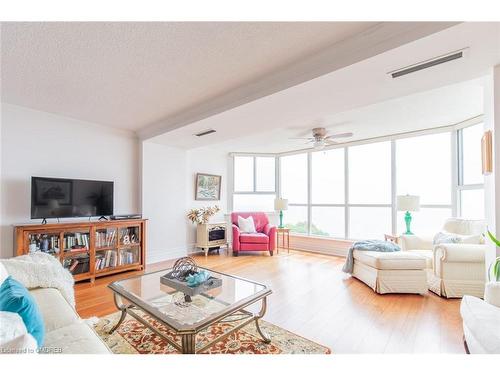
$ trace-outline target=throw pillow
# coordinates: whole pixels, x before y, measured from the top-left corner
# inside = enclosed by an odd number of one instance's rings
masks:
[[[0,311],[0,345],[12,340],[17,337],[23,335],[27,333],[26,327],[20,315],[16,313],[5,311]]]
[[[462,235],[454,233],[444,232],[440,232],[435,235],[433,242],[434,245],[446,243],[452,243],[475,244],[482,244],[482,237],[480,234],[476,235]]]
[[[38,307],[33,298],[24,286],[10,276],[0,285],[0,310],[16,313],[20,315],[29,334],[33,336],[37,342],[38,347],[42,346],[44,341],[45,331],[43,319]]]
[[[240,216],[238,216],[238,228],[239,226],[241,232],[246,233],[256,233],[256,231],[254,221],[252,216],[249,216],[249,217],[245,219]]]
[[[33,336],[28,333],[24,334],[19,336],[11,340],[0,345],[0,353],[11,354],[37,354],[37,343]]]
[[[1,261],[0,264],[0,285],[2,285],[5,280],[9,275],[5,267]]]
[[[460,242],[460,240],[457,235],[445,232],[439,232],[434,236],[433,243],[435,245],[447,243],[456,243]]]

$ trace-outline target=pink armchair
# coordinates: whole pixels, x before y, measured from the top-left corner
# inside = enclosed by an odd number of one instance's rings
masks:
[[[267,215],[262,212],[231,212],[232,230],[232,247],[234,256],[238,256],[239,251],[269,251],[270,255],[272,256],[276,246],[276,227],[270,224]],[[255,227],[257,233],[246,233],[240,232],[238,225],[238,216],[245,218],[252,216],[254,221]]]

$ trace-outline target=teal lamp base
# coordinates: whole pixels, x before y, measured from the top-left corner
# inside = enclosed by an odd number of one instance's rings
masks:
[[[403,234],[408,235],[413,235],[410,228],[412,218],[410,213],[411,212],[407,211],[404,218],[405,219],[406,227],[406,232]]]
[[[278,227],[279,228],[281,229],[284,228],[283,221],[283,212],[281,209],[279,215],[280,219],[280,223]]]

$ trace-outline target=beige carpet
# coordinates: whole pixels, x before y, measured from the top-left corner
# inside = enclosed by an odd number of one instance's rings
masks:
[[[212,354],[331,354],[330,349],[265,321],[260,321],[262,330],[266,332],[271,338],[271,343],[267,344],[263,342],[260,336],[256,331],[255,324],[250,323],[242,329],[230,335],[213,346],[203,353]],[[153,332],[129,315],[122,324],[113,334],[109,335],[108,332],[118,321],[120,313],[115,313],[102,318],[96,323],[95,328],[100,337],[104,340],[113,353],[120,354],[177,354],[176,350],[158,335]],[[201,347],[209,341],[230,329],[234,323],[218,323],[201,332],[197,336],[197,347]],[[172,332],[143,313],[142,315],[146,319],[164,334],[173,339],[180,341]]]

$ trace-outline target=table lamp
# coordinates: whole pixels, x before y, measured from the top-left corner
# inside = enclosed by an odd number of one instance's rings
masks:
[[[284,228],[283,223],[283,210],[287,210],[288,208],[288,200],[286,199],[280,198],[276,198],[274,202],[274,206],[275,210],[280,212],[279,217],[280,217],[280,221],[279,228]]]
[[[406,211],[405,218],[406,228],[406,232],[403,234],[410,235],[414,234],[411,231],[410,226],[412,218],[410,212],[414,212],[419,211],[420,207],[420,197],[413,195],[401,195],[397,197],[397,211]]]

